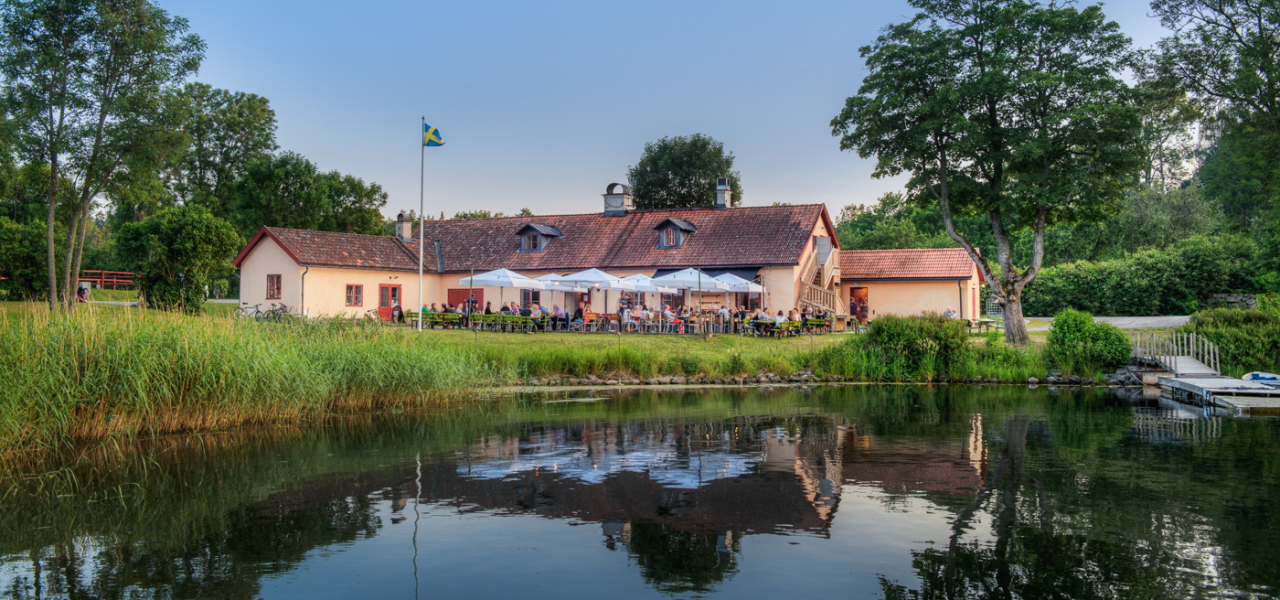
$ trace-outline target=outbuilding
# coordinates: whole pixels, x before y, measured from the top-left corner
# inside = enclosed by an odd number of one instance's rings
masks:
[[[953,309],[959,318],[970,319],[979,317],[981,287],[986,280],[963,248],[941,249],[843,250],[840,255],[841,291],[842,301],[850,315],[860,314],[864,322],[886,314],[909,316],[925,313],[942,313],[948,308]]]

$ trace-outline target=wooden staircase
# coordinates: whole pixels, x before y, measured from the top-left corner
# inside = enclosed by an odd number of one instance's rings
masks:
[[[832,247],[831,238],[816,238],[815,252],[811,254],[804,268],[797,300],[797,307],[802,309],[807,307],[833,314],[841,314],[839,294],[833,289],[840,281],[839,260],[839,250]]]

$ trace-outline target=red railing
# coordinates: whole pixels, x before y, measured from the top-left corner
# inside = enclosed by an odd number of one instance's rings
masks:
[[[133,272],[123,272],[99,270],[85,270],[79,280],[81,282],[89,282],[96,285],[96,289],[107,289],[108,286],[115,291],[118,287],[129,288],[135,287],[136,283]]]

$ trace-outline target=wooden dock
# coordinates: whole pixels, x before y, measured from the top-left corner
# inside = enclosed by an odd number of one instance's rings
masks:
[[[1265,384],[1258,382],[1218,376],[1220,377],[1159,377],[1159,386],[1174,399],[1179,401],[1202,406],[1216,406],[1230,409],[1243,414],[1280,414],[1280,387]]]

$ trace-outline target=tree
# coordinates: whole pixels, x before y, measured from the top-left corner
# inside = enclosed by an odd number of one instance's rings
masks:
[[[88,215],[97,196],[104,191],[133,154],[146,154],[156,138],[156,115],[165,89],[195,71],[202,57],[204,44],[197,36],[185,34],[189,26],[184,19],[173,17],[145,0],[98,2],[91,0],[15,0],[4,5],[0,69],[8,84],[8,100],[17,124],[20,150],[29,160],[49,165],[46,247],[50,309],[75,310],[71,282],[80,265]],[[75,187],[64,257],[61,295],[57,283],[54,237],[59,182],[65,171]]]
[[[334,171],[321,175],[329,201],[330,212],[320,227],[325,230],[372,235],[381,235],[383,227],[381,209],[385,206],[388,195],[377,183],[366,184],[361,179]]]
[[[479,219],[502,218],[506,216],[503,212],[493,212],[481,209],[477,209],[475,210],[455,212],[453,219],[469,220],[474,219]]]
[[[643,154],[638,163],[628,168],[628,177],[636,208],[643,209],[664,208],[709,207],[715,205],[715,190],[717,178],[727,177],[732,191],[732,206],[741,205],[743,194],[739,173],[733,170],[734,154],[724,152],[723,144],[701,133],[689,136],[664,137],[656,142],[646,143]]]
[[[137,223],[125,224],[116,236],[117,252],[137,274],[141,296],[150,306],[166,310],[179,310],[198,314],[201,310],[207,287],[216,284],[214,276],[231,271],[230,261],[245,242],[229,222],[213,215],[207,208],[197,205],[183,205],[164,210]]]
[[[172,162],[163,174],[173,194],[184,202],[193,202],[207,206],[218,217],[230,218],[236,203],[235,184],[251,164],[269,155],[277,149],[275,134],[277,126],[276,116],[267,99],[258,95],[215,88],[203,83],[193,82],[183,88],[181,94],[186,103],[187,117],[182,129],[190,137],[190,145],[179,161]]]
[[[5,216],[0,216],[0,291],[6,300],[23,299],[36,299],[47,293],[48,279],[44,262],[44,233],[46,229],[44,222],[37,219],[24,222],[14,221]],[[61,241],[61,234],[54,241]]]
[[[276,156],[267,156],[251,164],[235,186],[237,200],[235,221],[245,238],[251,237],[261,226],[284,227],[303,229],[319,229],[332,210],[325,182],[321,181],[317,167],[303,156],[292,152],[285,152]]]
[[[1096,221],[1117,212],[1140,166],[1138,144],[1140,121],[1128,88],[1118,75],[1132,61],[1128,41],[1097,7],[1047,6],[1025,1],[911,0],[921,12],[908,22],[889,26],[872,45],[860,49],[870,72],[831,125],[842,149],[877,158],[875,177],[909,174],[915,201],[939,205],[948,235],[962,246],[990,283],[992,296],[1003,306],[1006,341],[1021,345],[1028,341],[1021,305],[1022,292],[1043,266],[1045,230],[1052,225]],[[995,267],[955,225],[955,216],[983,215],[989,221],[995,247]],[[1011,235],[1026,230],[1032,237],[1031,261],[1023,268],[1014,265]]]

